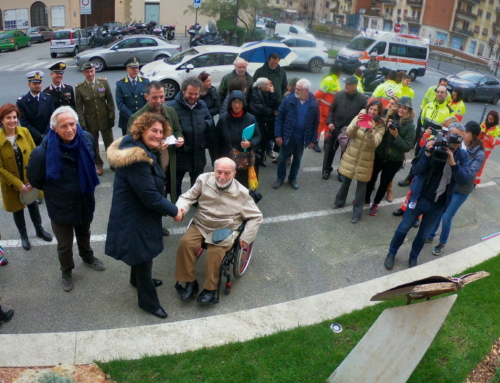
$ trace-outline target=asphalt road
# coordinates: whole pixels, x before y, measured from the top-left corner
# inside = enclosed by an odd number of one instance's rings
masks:
[[[305,297],[358,283],[389,274],[382,266],[389,243],[400,219],[391,215],[407,192],[407,188],[394,187],[395,202],[380,207],[377,217],[370,217],[366,211],[358,225],[351,225],[352,210],[349,205],[340,211],[332,211],[331,206],[340,183],[333,177],[325,182],[321,176],[322,154],[306,149],[298,179],[299,191],[293,191],[286,182],[280,190],[274,190],[271,186],[276,177],[276,165],[272,164],[261,170],[259,191],[265,196],[259,205],[265,218],[257,239],[253,259],[246,274],[234,283],[233,292],[228,296],[222,295],[220,304],[209,308],[200,307],[194,302],[182,304],[175,291],[174,271],[176,251],[180,236],[192,213],[180,224],[166,218],[163,224],[174,233],[164,240],[165,250],[155,259],[154,276],[163,280],[165,284],[158,289],[159,298],[169,315],[167,321],[178,321],[238,311]],[[18,233],[10,213],[0,210],[0,230],[10,264],[0,268],[0,290],[3,307],[17,310],[14,319],[0,328],[3,333],[26,333],[92,330],[155,324],[164,322],[138,309],[135,289],[128,284],[129,267],[104,255],[104,237],[106,233],[114,175],[105,164],[105,172],[96,191],[97,208],[92,228],[93,249],[108,268],[102,272],[96,272],[83,266],[75,254],[74,291],[66,293],[61,289],[60,274],[55,245],[36,240],[34,229],[26,213],[28,232],[34,248],[26,252],[20,247]],[[490,158],[484,179],[485,186],[474,191],[455,218],[454,227],[444,253],[448,254],[478,243],[482,237],[500,231],[500,150],[495,150]],[[0,103],[13,102],[28,91],[24,75],[28,70],[1,69],[11,61],[12,67],[21,65],[48,71],[50,63],[61,59],[50,59],[48,42],[17,51],[0,54]],[[413,83],[418,104],[429,86],[436,84],[441,74],[429,70],[426,76]],[[416,232],[412,229],[398,256],[394,272],[406,270],[410,244]],[[315,90],[327,71],[326,67],[321,74],[312,74],[304,70],[290,70],[288,75],[309,78]],[[484,103],[467,104],[467,119],[480,119]],[[84,79],[76,68],[69,66],[64,81],[73,85]],[[110,70],[99,75],[108,78],[112,87],[124,74],[124,70]],[[432,246],[427,244],[419,259],[420,263],[433,261]],[[40,208],[45,228],[52,233],[44,204]],[[408,172],[408,167],[396,175],[395,181],[403,179]],[[204,279],[202,259],[197,270],[200,281]],[[498,106],[488,105],[488,109],[500,110]],[[120,136],[119,130],[114,128],[115,138]],[[352,189],[348,201],[355,195]],[[337,157],[333,166],[339,166]]]

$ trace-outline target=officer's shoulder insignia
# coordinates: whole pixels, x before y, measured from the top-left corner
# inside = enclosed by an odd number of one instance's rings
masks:
[[[83,85],[85,83],[83,82],[76,84],[75,88],[76,87],[79,87]]]
[[[43,93],[47,96],[53,96],[49,93]]]
[[[107,81],[107,78],[97,78],[98,80],[103,81]]]
[[[25,97],[23,96],[22,96],[17,99],[20,100],[21,100]]]
[[[125,81],[126,77],[123,78],[118,80],[117,82],[120,82]]]

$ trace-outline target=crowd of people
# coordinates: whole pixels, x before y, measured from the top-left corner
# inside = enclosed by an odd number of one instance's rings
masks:
[[[305,148],[321,153],[320,140],[324,135],[322,178],[327,181],[332,173],[335,152],[341,152],[337,178],[341,183],[334,200],[333,209],[344,207],[352,180],[357,180],[351,223],[356,224],[362,219],[363,206],[370,206],[369,215],[374,217],[384,196],[392,202],[392,180],[404,165],[406,154],[415,148],[409,175],[397,185],[410,187],[406,200],[393,214],[403,218],[392,239],[384,265],[390,271],[394,266],[396,254],[411,227],[419,227],[409,258],[409,266],[414,267],[425,242],[432,242],[441,224],[443,229],[433,254],[440,255],[448,240],[453,217],[481,179],[486,161],[499,140],[500,129],[498,112],[490,111],[482,124],[467,120],[461,89],[448,90],[446,78],[429,88],[422,102],[420,116],[416,116],[410,75],[391,71],[369,98],[363,92],[363,71],[345,78],[343,88],[340,83],[341,68],[334,65],[314,94],[309,79],[288,78],[277,54],[272,54],[252,77],[247,71],[248,63],[240,58],[235,61],[234,70],[223,78],[218,89],[213,87],[210,72],[203,72],[184,81],[174,99],[167,102],[164,85],[139,76],[140,61],[133,57],[126,62],[127,75],[117,82],[114,97],[106,78],[97,78],[92,63],[82,65],[83,81],[74,87],[63,83],[65,63],[56,63],[50,69],[51,84],[42,91],[43,71],[27,73],[29,92],[14,103],[0,107],[0,182],[4,209],[12,213],[24,250],[31,249],[23,213],[26,206],[38,237],[50,243],[52,235],[43,228],[38,205],[45,200],[60,263],[62,289],[67,292],[73,290],[73,240],[75,236],[82,263],[97,272],[105,269],[103,262],[95,256],[90,241],[90,229],[95,209],[95,190],[105,169],[98,143],[102,136],[110,169],[115,172],[111,209],[108,224],[105,254],[130,266],[130,284],[137,288],[139,307],[160,318],[167,317],[155,290],[163,281],[152,277],[153,259],[164,250],[162,237],[171,234],[162,225],[162,217],[169,216],[179,223],[192,206],[197,210],[177,249],[176,270],[176,289],[182,301],[188,301],[200,292],[193,266],[203,244],[207,247],[204,288],[196,300],[202,304],[215,304],[221,260],[237,239],[244,250],[256,237],[263,217],[256,203],[263,197],[259,191],[259,173],[272,162],[277,164],[273,189],[279,189],[287,178],[291,189],[299,190],[298,176]],[[378,71],[378,63],[374,55],[367,66],[367,77],[373,77]],[[115,99],[122,137],[114,139],[112,129],[115,124]],[[5,313],[0,309],[0,323],[12,319],[12,310]],[[183,190],[182,182],[187,173],[190,183],[190,190]],[[9,263],[0,247],[0,267]]]

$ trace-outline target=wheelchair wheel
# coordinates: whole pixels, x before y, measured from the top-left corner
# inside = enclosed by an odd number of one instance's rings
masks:
[[[227,284],[226,282],[225,289],[225,294],[228,295],[231,293],[232,285],[231,281],[230,283],[229,281]]]
[[[250,245],[249,243],[247,250],[242,249],[239,245],[235,251],[235,256],[233,264],[233,273],[234,277],[238,278],[244,274],[250,262],[254,245],[253,241]]]

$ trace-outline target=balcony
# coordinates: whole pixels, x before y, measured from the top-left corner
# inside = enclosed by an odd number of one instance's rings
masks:
[[[379,0],[376,2],[384,4],[389,4],[396,5],[396,0]]]
[[[461,0],[462,2],[474,5],[478,5],[480,4],[480,0]]]
[[[491,38],[488,40],[491,45],[495,45],[497,42],[496,38]]]
[[[477,14],[470,12],[457,8],[456,11],[456,16],[462,19],[465,19],[471,21],[476,21],[478,17]]]
[[[407,4],[411,7],[416,8],[422,8],[423,4],[423,0],[407,0]]]
[[[496,30],[500,30],[500,22],[497,22],[493,24],[493,26]]]
[[[417,17],[413,17],[405,16],[404,19],[407,23],[412,24],[420,24],[420,19]]]
[[[454,33],[472,37],[474,36],[474,32],[472,30],[464,29],[456,27],[453,27],[452,32]]]
[[[388,13],[385,13],[383,16],[384,19],[387,20],[392,20],[392,14]]]
[[[497,6],[496,9],[496,13],[500,13],[500,6]]]

